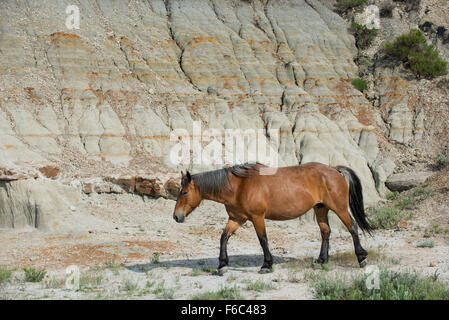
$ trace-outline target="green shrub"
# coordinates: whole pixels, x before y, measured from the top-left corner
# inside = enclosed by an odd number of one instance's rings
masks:
[[[123,282],[122,289],[130,294],[133,294],[138,288],[138,284],[135,282],[129,279],[127,279]]]
[[[79,281],[80,290],[84,291],[88,291],[96,288],[101,285],[103,278],[104,277],[100,274],[95,273],[91,274],[92,273],[89,273],[85,274],[81,274]]]
[[[440,153],[438,153],[437,156],[437,166],[441,168],[445,167],[449,165],[449,155],[445,156],[444,154]]]
[[[114,271],[118,271],[120,269],[121,265],[115,262],[115,260],[106,260],[104,264],[104,268],[106,268]]]
[[[431,79],[435,77],[443,75],[447,73],[447,62],[440,58],[439,54],[434,45],[427,44],[427,40],[422,31],[414,29],[409,32],[411,33],[400,35],[402,36],[397,37],[393,43],[386,43],[385,50],[387,54],[400,60],[418,77]]]
[[[420,248],[433,248],[435,246],[435,242],[431,240],[426,240],[424,241],[423,241],[417,244],[417,247]]]
[[[369,219],[371,226],[376,229],[387,229],[396,227],[400,221],[410,219],[413,215],[413,213],[401,210],[396,205],[389,206],[375,209],[370,208],[368,211]]]
[[[234,285],[233,287],[227,287],[225,286],[221,288],[217,291],[209,291],[198,294],[191,297],[192,300],[236,300],[243,299],[238,288]]]
[[[433,224],[433,225],[427,228],[425,228],[424,233],[424,238],[429,238],[437,234],[449,234],[449,229],[447,228],[442,227],[437,224]]]
[[[170,300],[174,298],[174,288],[166,288],[165,286],[165,282],[163,281],[157,285],[157,287],[151,292],[156,295],[156,297],[161,299]]]
[[[261,292],[261,291],[270,290],[275,288],[273,284],[269,282],[265,282],[261,280],[258,280],[254,282],[251,282],[248,284],[246,289],[249,290]]]
[[[394,191],[386,194],[386,199],[389,200],[394,200],[398,197],[399,193],[398,191]]]
[[[154,252],[152,258],[152,262],[153,264],[157,264],[161,261],[159,261],[160,257],[160,253],[158,252]]]
[[[400,221],[407,220],[413,217],[414,213],[412,210],[416,208],[418,204],[424,200],[433,193],[433,189],[425,185],[421,185],[412,190],[406,195],[401,195],[395,194],[392,198],[393,203],[389,204],[389,205],[377,208],[370,208],[367,210],[370,222],[373,227],[377,229],[380,228],[387,229],[396,227]]]
[[[357,23],[353,21],[350,28],[351,33],[355,36],[356,44],[357,48],[362,49],[362,50],[368,48],[376,37],[378,33],[378,30],[374,28],[370,29],[365,25],[362,25]]]
[[[37,269],[34,267],[24,267],[23,269],[25,273],[25,281],[28,282],[38,282],[42,281],[45,276],[47,272],[45,269]]]
[[[6,268],[7,267],[0,266],[0,285],[1,285],[6,282],[10,279],[12,275],[12,271]]]
[[[356,89],[362,92],[367,88],[367,84],[365,80],[358,78],[354,79],[353,79],[351,83]]]
[[[335,6],[338,11],[341,12],[347,12],[352,9],[356,9],[358,11],[362,10],[367,4],[369,2],[366,0],[337,0],[337,2]]]
[[[449,299],[449,287],[442,283],[438,282],[438,275],[429,277],[420,275],[415,272],[408,272],[400,273],[384,269],[379,271],[379,289],[374,288],[370,289],[366,285],[369,274],[364,274],[356,276],[347,281],[345,279],[332,277],[320,277],[315,280],[313,284],[316,298],[324,300],[445,300]]]

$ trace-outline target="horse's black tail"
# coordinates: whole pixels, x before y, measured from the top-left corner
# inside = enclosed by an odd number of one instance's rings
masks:
[[[351,212],[357,223],[364,233],[365,231],[371,235],[372,227],[367,220],[366,214],[364,208],[362,189],[361,181],[353,170],[347,167],[343,166],[337,166],[336,169],[338,171],[344,176],[349,186],[349,205]]]

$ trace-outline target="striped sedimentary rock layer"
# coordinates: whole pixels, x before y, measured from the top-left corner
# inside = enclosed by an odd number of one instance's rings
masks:
[[[86,179],[111,175],[142,174],[168,177],[179,169],[168,160],[172,142],[169,133],[182,127],[192,132],[193,121],[200,121],[204,129],[280,129],[279,145],[280,166],[314,161],[353,167],[361,177],[368,201],[379,199],[374,177],[383,185],[385,172],[393,169],[379,157],[377,138],[376,117],[364,96],[351,85],[350,81],[357,76],[358,69],[353,61],[356,51],[353,38],[347,31],[347,23],[316,0],[295,0],[272,1],[202,0],[98,1],[80,0],[75,2],[80,11],[80,29],[69,30],[66,25],[68,3],[58,1],[10,1],[0,2],[0,167],[4,172],[24,172],[19,178],[41,176],[44,171],[38,170],[50,164],[59,167],[57,180]],[[406,142],[412,133],[394,131],[403,124],[392,115],[390,138]],[[400,105],[395,107],[397,112],[407,112]]]

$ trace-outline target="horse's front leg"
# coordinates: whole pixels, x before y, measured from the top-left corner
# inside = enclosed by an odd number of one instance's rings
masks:
[[[220,246],[219,263],[218,270],[219,270],[229,265],[229,260],[227,252],[227,243],[230,237],[245,221],[246,220],[239,220],[231,218],[230,217],[225,228],[221,236],[220,242]]]
[[[260,243],[262,247],[264,255],[264,262],[259,272],[260,273],[266,273],[270,271],[272,267],[273,263],[273,258],[269,250],[268,243],[265,226],[265,221],[263,216],[259,216],[254,218],[253,217],[252,223],[253,222],[254,227]]]

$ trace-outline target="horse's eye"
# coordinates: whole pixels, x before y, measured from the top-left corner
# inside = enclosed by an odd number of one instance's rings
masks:
[[[188,191],[185,191],[181,193],[184,195],[188,194]]]

